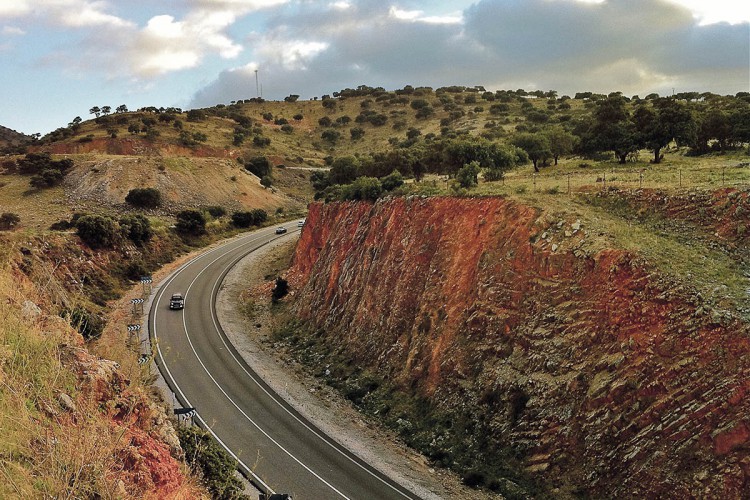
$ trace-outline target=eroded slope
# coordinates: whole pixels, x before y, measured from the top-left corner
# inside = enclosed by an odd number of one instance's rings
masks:
[[[377,378],[370,390],[389,383],[414,401],[423,402],[424,424],[395,415],[384,416],[439,463],[481,472],[483,483],[507,494],[518,486],[528,492],[572,495],[740,497],[747,494],[750,459],[747,453],[750,440],[750,344],[747,325],[732,316],[711,314],[689,288],[664,277],[632,253],[592,243],[584,220],[555,220],[541,211],[504,199],[411,198],[365,203],[312,205],[290,275],[298,289],[296,310],[320,339]],[[358,400],[367,406],[368,394]]]

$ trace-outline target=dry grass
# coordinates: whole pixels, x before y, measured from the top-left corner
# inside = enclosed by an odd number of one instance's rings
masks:
[[[21,274],[13,271],[8,259],[11,245],[7,244],[0,255],[0,427],[2,434],[0,441],[0,499],[54,498],[137,498],[154,493],[125,487],[121,479],[128,476],[122,452],[129,447],[128,426],[116,425],[108,414],[111,408],[82,390],[77,381],[77,376],[65,362],[67,346],[76,345],[80,337],[65,321],[37,309],[36,303],[44,308],[49,298]],[[193,482],[187,482],[174,494],[174,498],[200,496],[200,491]],[[68,395],[77,407],[72,412],[61,403],[60,395]]]

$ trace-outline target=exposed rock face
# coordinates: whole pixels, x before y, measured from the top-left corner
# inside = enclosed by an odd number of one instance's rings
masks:
[[[594,497],[680,497],[740,498],[750,496],[750,339],[747,325],[737,320],[713,317],[632,255],[614,248],[587,252],[585,224],[578,221],[553,222],[538,210],[502,199],[411,198],[365,203],[312,204],[289,277],[297,292],[296,312],[355,361],[427,399],[436,407],[473,421],[474,435],[465,438],[483,443],[481,451],[511,448],[530,475],[563,493],[578,490]]]

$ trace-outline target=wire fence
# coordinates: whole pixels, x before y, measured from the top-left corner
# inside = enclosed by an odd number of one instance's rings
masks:
[[[725,188],[750,189],[750,163],[731,167],[703,168],[699,170],[687,169],[638,169],[614,168],[606,170],[578,171],[530,174],[510,174],[497,183],[512,190],[559,193],[564,192],[570,193],[601,190],[612,188],[627,189],[698,189],[711,190]]]

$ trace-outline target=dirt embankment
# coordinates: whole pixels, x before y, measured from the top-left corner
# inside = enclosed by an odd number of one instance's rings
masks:
[[[625,251],[592,245],[585,222],[552,218],[538,210],[504,199],[411,198],[365,203],[312,204],[288,278],[297,290],[296,312],[356,365],[367,367],[407,393],[427,401],[432,410],[452,415],[453,428],[435,426],[432,446],[460,430],[481,462],[497,464],[493,456],[512,454],[526,473],[552,493],[601,496],[741,498],[750,486],[750,340],[747,324],[710,315],[695,298]],[[489,472],[502,481],[505,474],[500,466]]]

